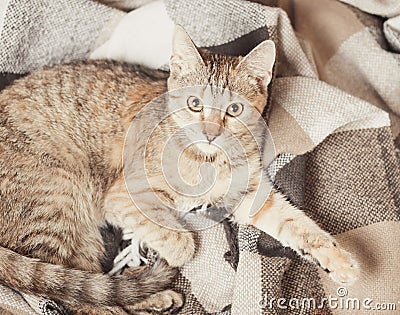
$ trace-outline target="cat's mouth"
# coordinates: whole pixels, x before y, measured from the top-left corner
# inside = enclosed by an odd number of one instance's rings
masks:
[[[219,151],[223,149],[218,145],[213,142],[205,141],[200,141],[195,144],[200,151],[208,155],[217,153]]]

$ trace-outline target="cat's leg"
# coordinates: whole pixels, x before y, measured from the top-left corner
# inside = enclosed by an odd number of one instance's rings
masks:
[[[151,202],[144,202],[149,200],[146,195],[153,193],[151,192],[142,191],[139,197],[142,201],[140,203],[141,209],[139,210],[137,206],[132,200],[125,187],[125,183],[121,176],[114,184],[107,193],[104,200],[103,208],[107,221],[124,228],[134,231],[135,236],[142,240],[150,247],[154,249],[172,266],[180,266],[191,259],[194,254],[195,248],[193,234],[183,229],[179,223],[177,217],[159,204],[159,207]],[[171,314],[176,312],[183,304],[183,300],[182,295],[171,290],[164,290],[151,296],[143,301],[134,305],[126,306],[123,309],[129,314],[146,315],[155,314]],[[130,273],[129,268],[124,273]]]
[[[236,219],[240,223],[253,225],[263,231],[280,241],[284,245],[290,247],[303,256],[315,262],[328,272],[331,278],[338,283],[349,284],[354,282],[357,278],[359,272],[359,268],[357,263],[348,252],[341,248],[330,234],[324,231],[302,211],[290,203],[285,196],[273,188],[269,197],[261,208],[257,212],[250,215],[248,210],[252,208],[254,200],[254,195],[246,196],[234,214]]]
[[[188,231],[180,224],[177,216],[157,198],[154,198],[154,191],[145,189],[136,194],[134,203],[127,191],[123,178],[119,178],[106,194],[103,206],[107,220],[121,227],[132,230],[137,237],[159,253],[161,257],[166,259],[169,265],[177,267],[182,265],[187,262],[193,257],[195,250],[195,244],[193,232]]]

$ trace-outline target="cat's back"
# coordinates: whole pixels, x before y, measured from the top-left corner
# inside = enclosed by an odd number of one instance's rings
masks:
[[[104,153],[105,145],[122,137],[125,131],[122,123],[128,122],[147,102],[165,91],[166,87],[166,77],[164,73],[138,66],[109,61],[80,61],[38,70],[15,82],[0,93],[0,139],[3,145],[12,146],[14,151],[34,151],[41,155],[44,153],[73,160],[82,155],[97,153]]]
[[[2,127],[6,123],[18,126],[21,130],[33,123],[37,126],[55,126],[59,129],[75,123],[74,129],[89,121],[100,121],[106,117],[111,117],[122,114],[128,103],[139,103],[155,97],[164,89],[166,77],[162,72],[148,69],[140,66],[108,61],[92,61],[81,61],[42,69],[34,72],[16,81],[0,93],[0,110],[3,118],[1,122]]]

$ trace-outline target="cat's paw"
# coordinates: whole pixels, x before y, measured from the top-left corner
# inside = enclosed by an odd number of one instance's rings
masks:
[[[180,231],[170,230],[164,229],[158,239],[154,241],[149,245],[159,253],[162,258],[166,259],[169,265],[175,267],[179,267],[190,261],[193,257],[195,252],[195,242],[194,238],[193,233],[186,231]]]
[[[147,314],[174,314],[181,309],[184,303],[183,297],[181,294],[171,290],[165,290],[152,295],[144,301],[129,307],[125,307],[129,314],[138,314],[142,315]]]
[[[331,278],[336,282],[340,284],[346,284],[350,285],[354,283],[358,279],[360,271],[358,263],[352,256],[351,254],[346,251],[335,244],[333,248],[329,249],[327,255],[329,256],[329,260],[326,266],[326,270]]]
[[[339,246],[331,237],[324,237],[315,240],[310,245],[308,254],[324,269],[335,282],[342,284],[352,284],[357,280],[360,271],[358,263],[352,256],[352,255]]]

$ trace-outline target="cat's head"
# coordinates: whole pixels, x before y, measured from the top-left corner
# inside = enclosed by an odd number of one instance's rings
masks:
[[[175,31],[170,62],[170,75],[168,80],[169,102],[169,109],[176,124],[185,129],[186,134],[199,150],[208,155],[216,153],[219,149],[234,145],[228,141],[234,137],[241,137],[250,132],[252,128],[257,128],[257,121],[266,105],[268,94],[268,86],[272,77],[272,70],[275,60],[275,44],[269,40],[262,42],[244,57],[236,57],[214,54],[198,49],[183,28],[177,26]]]

